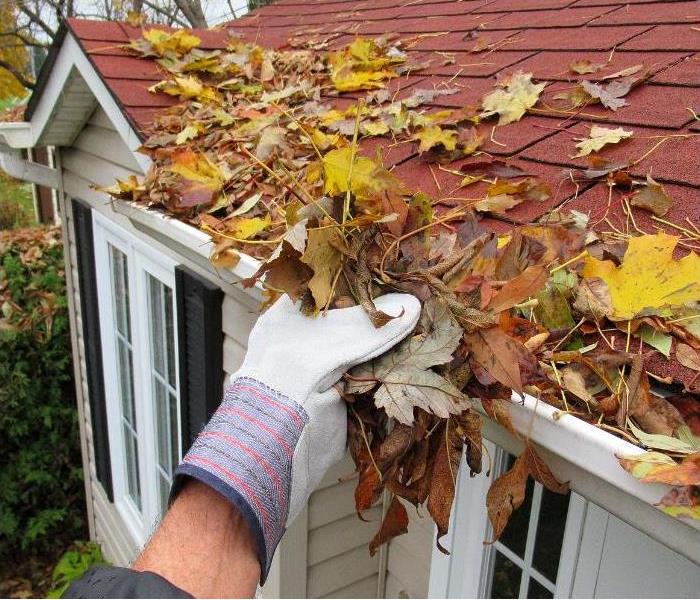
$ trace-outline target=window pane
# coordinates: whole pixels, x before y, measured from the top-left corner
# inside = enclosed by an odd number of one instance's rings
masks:
[[[165,354],[163,345],[164,339],[163,333],[164,329],[162,306],[162,283],[152,276],[148,274],[149,286],[149,294],[151,333],[151,337],[152,367],[160,374],[165,377]]]
[[[110,244],[112,278],[113,284],[114,307],[116,326],[118,331],[130,341],[129,289],[128,284],[128,268],[126,255]]]
[[[168,501],[170,490],[170,482],[159,472],[158,477],[159,498],[160,512],[161,517],[164,516],[167,509]]]
[[[519,591],[522,572],[520,568],[498,551],[494,551],[495,559],[490,598],[506,598],[511,599],[519,597]]]
[[[524,502],[511,516],[508,523],[501,536],[499,541],[519,556],[523,558],[525,550],[534,486],[532,478],[529,478],[526,487],[526,493]],[[507,469],[511,468],[515,458],[509,455],[507,465]]]
[[[178,428],[179,422],[177,415],[177,411],[178,405],[176,396],[171,393],[168,396],[168,400],[170,411],[170,424],[171,454],[171,469],[169,473],[172,477],[173,470],[180,460],[180,451],[179,447],[180,433]]]
[[[132,429],[125,423],[123,427],[126,463],[127,489],[129,495],[137,506],[141,511],[141,497],[140,484],[138,474],[138,450],[136,437]]]
[[[175,351],[174,330],[173,301],[173,297],[172,290],[168,287],[164,285],[164,295],[163,299],[164,303],[165,323],[166,329],[165,333],[167,352],[168,381],[173,388],[176,387],[176,375],[175,371],[176,367]]]
[[[548,599],[553,598],[553,594],[538,582],[534,579],[531,578],[528,587],[528,591],[527,598],[536,599]]]
[[[556,581],[557,574],[568,509],[569,495],[556,494],[543,488],[539,520],[533,558],[533,564],[537,570],[552,582]]]
[[[158,462],[166,473],[171,473],[169,441],[170,440],[169,411],[166,405],[168,395],[165,387],[158,378],[154,377],[153,381],[154,397],[156,417],[157,447],[158,445]]]

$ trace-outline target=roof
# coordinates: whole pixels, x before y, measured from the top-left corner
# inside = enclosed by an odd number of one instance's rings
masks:
[[[547,180],[555,193],[545,202],[527,201],[498,218],[486,217],[481,224],[497,232],[507,231],[514,224],[534,221],[560,205],[589,214],[595,230],[628,229],[630,225],[620,195],[592,182],[575,180],[566,174],[567,168],[588,166],[585,158],[571,158],[576,138],[586,138],[591,123],[620,125],[634,132],[633,138],[605,149],[608,158],[633,162],[632,175],[650,175],[664,184],[675,203],[665,218],[668,222],[700,224],[700,78],[700,3],[693,1],[651,2],[644,0],[467,0],[463,1],[403,0],[316,1],[280,0],[214,30],[194,30],[204,50],[224,47],[231,32],[264,46],[277,48],[311,43],[330,49],[344,46],[357,35],[372,36],[394,33],[409,40],[409,52],[429,67],[390,81],[387,87],[396,99],[407,97],[417,89],[461,88],[458,93],[434,98],[434,108],[476,105],[503,75],[519,70],[532,73],[535,79],[549,82],[537,109],[522,121],[495,128],[480,150],[511,160],[529,173]],[[137,132],[144,137],[156,112],[178,101],[164,94],[150,94],[147,88],[164,78],[156,62],[129,55],[120,45],[140,36],[142,31],[125,23],[69,19],[68,26]],[[575,115],[557,109],[556,93],[570,89],[582,77],[571,73],[569,63],[583,59],[608,66],[584,77],[595,81],[641,63],[649,79],[626,95],[627,105],[614,111],[591,105]],[[411,143],[384,147],[384,161],[413,189],[437,198],[455,194],[478,195],[480,183],[458,192],[459,177],[421,161]],[[659,376],[691,381],[693,372],[659,356],[647,366]],[[651,219],[646,212],[636,219],[636,228],[653,234],[658,226],[678,235],[677,229]],[[362,93],[354,92],[325,99],[345,108]],[[360,148],[371,155],[386,139],[372,138],[363,141]]]

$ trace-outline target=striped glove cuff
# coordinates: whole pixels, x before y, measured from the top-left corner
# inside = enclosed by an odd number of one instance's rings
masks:
[[[212,487],[235,505],[247,520],[256,539],[262,575],[261,582],[265,581],[274,552],[285,529],[289,506],[292,472],[292,460],[297,443],[308,420],[307,414],[299,404],[253,378],[237,378],[227,389],[222,403],[205,428],[200,434],[176,471],[171,500],[175,497],[188,476],[196,479]]]

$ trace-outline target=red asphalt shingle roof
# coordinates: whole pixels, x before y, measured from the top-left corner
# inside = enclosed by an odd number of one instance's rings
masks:
[[[631,172],[640,178],[649,174],[665,184],[675,203],[668,217],[670,221],[700,224],[700,123],[695,115],[700,113],[700,1],[602,0],[314,0],[279,0],[213,31],[195,31],[205,49],[225,46],[229,31],[266,47],[285,48],[290,38],[330,40],[329,48],[344,46],[357,35],[369,36],[390,33],[413,39],[408,50],[420,61],[431,60],[429,68],[390,81],[386,88],[400,100],[419,88],[460,87],[460,93],[435,98],[434,107],[476,106],[501,76],[518,70],[532,72],[535,80],[550,81],[535,111],[518,122],[496,129],[481,149],[509,160],[549,182],[554,195],[549,201],[524,203],[507,212],[505,220],[485,219],[483,224],[497,231],[508,230],[509,224],[533,221],[561,204],[588,214],[597,229],[626,228],[627,219],[618,195],[611,202],[606,185],[572,180],[562,173],[566,167],[587,165],[586,160],[569,158],[575,153],[575,138],[586,137],[591,123],[621,125],[635,132],[633,138],[603,149],[602,156],[631,162],[641,159]],[[162,79],[157,63],[128,55],[119,45],[141,35],[141,30],[122,23],[69,20],[69,26],[137,130],[144,132],[157,111],[177,101],[163,94],[150,94],[146,89]],[[559,111],[549,101],[557,90],[566,90],[583,77],[570,74],[568,65],[572,60],[587,59],[596,64],[610,60],[610,65],[598,73],[584,76],[593,80],[640,63],[651,77],[626,95],[627,105],[614,112],[599,105],[588,106],[578,114]],[[427,165],[409,143],[386,147],[386,140],[369,139],[362,142],[363,151],[370,153],[383,144],[385,161],[412,187],[436,197],[456,195],[476,197],[484,191],[480,183],[458,191],[459,177]],[[654,233],[658,224],[644,215],[636,221],[641,230]],[[327,99],[332,103],[345,108],[358,93]],[[661,375],[671,368],[667,362],[655,370]]]

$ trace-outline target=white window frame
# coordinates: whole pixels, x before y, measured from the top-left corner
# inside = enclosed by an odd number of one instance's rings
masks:
[[[175,268],[177,263],[96,211],[93,211],[93,232],[103,365],[114,504],[136,544],[143,546],[161,518],[157,476],[157,434],[155,416],[155,402],[151,384],[151,333],[149,324],[148,275],[152,275],[172,290],[173,307],[174,357],[178,361]],[[138,439],[138,463],[142,511],[138,510],[128,493],[122,429],[116,349],[114,330],[115,319],[113,311],[110,244],[127,255],[133,361],[133,374],[136,422]],[[179,369],[175,365],[177,407],[178,455],[182,456],[182,438]]]

